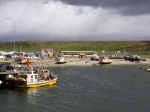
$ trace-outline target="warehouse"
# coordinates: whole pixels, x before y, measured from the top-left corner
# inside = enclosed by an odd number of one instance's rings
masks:
[[[63,55],[65,57],[77,57],[81,58],[86,57],[90,57],[97,56],[97,52],[93,51],[60,51],[61,55]]]

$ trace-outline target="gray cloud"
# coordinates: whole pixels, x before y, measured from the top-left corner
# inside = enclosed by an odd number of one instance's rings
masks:
[[[129,16],[133,15],[137,15],[148,14],[150,13],[150,0],[35,0],[37,1],[33,0],[0,0],[0,5],[3,4],[8,3],[6,2],[19,1],[32,1],[36,2],[39,1],[44,4],[47,4],[52,1],[55,2],[60,2],[75,6],[90,6],[96,8],[100,8],[98,7],[109,9],[117,10],[120,14],[125,15],[129,15]]]
[[[94,7],[111,8],[119,11],[117,12],[120,12],[120,14],[125,15],[134,15],[149,14],[150,12],[150,0],[56,0],[59,1],[72,5],[75,5],[90,6]]]
[[[0,0],[0,41],[13,41],[12,36],[13,38],[13,27],[11,21],[4,19],[8,17],[11,18],[14,22],[16,29],[16,34],[15,39],[18,40],[149,40],[150,32],[150,25],[149,27],[150,19],[150,15],[146,6],[145,9],[142,9],[144,5],[147,6],[149,2],[142,1],[134,3],[133,0],[128,2],[123,0],[118,1],[116,0],[109,0],[109,4],[107,0]],[[140,8],[141,12],[137,9]],[[140,2],[141,2],[141,7],[140,7]],[[145,10],[147,9],[147,13]]]

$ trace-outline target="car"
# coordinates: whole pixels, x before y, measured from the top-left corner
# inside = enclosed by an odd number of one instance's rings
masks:
[[[6,57],[4,58],[8,59],[12,59],[12,55],[10,54],[8,54],[4,56]]]
[[[24,54],[24,57],[31,59],[38,59],[38,57],[34,54]]]
[[[24,54],[24,57],[27,58],[32,59],[32,54]]]
[[[99,57],[91,57],[91,61],[99,61]]]

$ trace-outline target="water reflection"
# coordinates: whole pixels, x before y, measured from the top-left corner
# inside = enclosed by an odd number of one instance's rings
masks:
[[[150,96],[149,98],[150,88],[150,74],[140,69],[136,66],[95,66],[93,67],[68,67],[60,68],[62,67],[53,68],[59,75],[59,81],[56,85],[50,86],[46,86],[38,88],[31,88],[27,89],[19,88],[5,89],[0,93],[0,97],[1,101],[0,103],[2,112],[9,112],[13,111],[18,112],[42,112],[40,111],[49,112],[47,111],[56,112],[101,112],[105,111],[110,112],[139,112],[140,109],[145,112],[149,112],[150,108],[149,106]]]
[[[54,88],[52,89],[57,88],[57,84],[48,86],[50,88]]]

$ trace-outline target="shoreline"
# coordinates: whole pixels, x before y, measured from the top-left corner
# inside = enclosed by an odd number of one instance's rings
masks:
[[[56,64],[54,59],[50,59],[36,60],[32,60],[35,62],[31,63],[31,66],[35,67],[39,66],[44,67],[48,67],[48,66],[52,67],[56,67],[71,66],[91,66],[106,65],[150,65],[150,59],[146,59],[146,61],[136,61],[132,62],[128,60],[120,59],[113,59],[113,62],[110,64],[99,64],[99,61],[91,61],[90,59],[86,58],[68,58],[67,61],[68,59],[67,63],[61,64]]]

